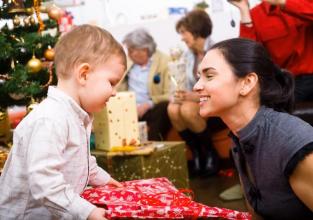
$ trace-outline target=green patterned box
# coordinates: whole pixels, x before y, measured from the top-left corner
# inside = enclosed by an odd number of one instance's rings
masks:
[[[108,156],[107,153],[108,152],[96,150],[90,152],[95,156],[96,156],[98,165],[103,168],[110,173],[112,177],[119,181],[124,181],[138,179],[143,179],[159,177],[166,177],[178,188],[188,188],[189,186],[188,172],[187,165],[185,147],[185,142],[156,142],[155,145],[164,145],[163,147],[157,148],[154,152],[149,155],[139,155],[133,156],[127,155],[121,156]]]

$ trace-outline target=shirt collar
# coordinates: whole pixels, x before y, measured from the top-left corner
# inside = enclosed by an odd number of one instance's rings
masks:
[[[71,97],[67,94],[65,93],[61,90],[53,86],[49,86],[48,91],[48,97],[63,102],[69,106],[77,115],[79,119],[83,122],[84,126],[86,126],[93,121],[93,117],[91,116],[79,106],[77,102]]]
[[[243,128],[238,132],[236,137],[231,131],[229,135],[233,140],[236,144],[236,145],[241,144],[246,152],[250,153],[254,150],[255,146],[252,144],[250,144],[251,140],[258,134],[258,130],[262,125],[264,122],[264,116],[269,109],[270,108],[264,107],[266,106],[261,106],[251,121]]]
[[[139,65],[134,63],[133,66],[138,68],[143,71],[149,70],[152,63],[152,58],[149,58],[148,62],[144,65]]]

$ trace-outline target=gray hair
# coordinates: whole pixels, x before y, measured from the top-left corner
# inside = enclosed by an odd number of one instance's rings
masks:
[[[124,38],[123,42],[127,47],[132,48],[136,48],[140,49],[147,48],[148,50],[149,57],[153,56],[152,55],[156,50],[156,46],[157,46],[153,38],[146,30],[141,28],[142,29],[137,29],[127,34]]]

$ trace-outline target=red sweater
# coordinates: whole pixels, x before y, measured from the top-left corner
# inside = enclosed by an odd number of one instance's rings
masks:
[[[248,27],[242,24],[240,27],[240,36],[243,37],[253,39],[260,42],[265,46],[275,62],[281,67],[291,71],[294,75],[309,74],[313,74],[313,0],[287,0],[284,9],[277,6],[272,6],[265,2],[263,2],[251,9],[251,15],[253,23],[253,27]]]

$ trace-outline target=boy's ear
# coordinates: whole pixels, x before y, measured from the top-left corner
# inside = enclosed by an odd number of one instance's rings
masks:
[[[240,95],[242,95],[244,96],[248,94],[254,89],[258,82],[258,75],[254,72],[250,72],[252,73],[247,74],[244,78],[242,82],[242,87],[240,91]]]
[[[88,78],[90,71],[91,68],[89,64],[87,63],[81,63],[83,64],[79,65],[78,70],[78,74],[77,79],[78,77],[78,82],[83,85],[87,82],[86,81]]]

